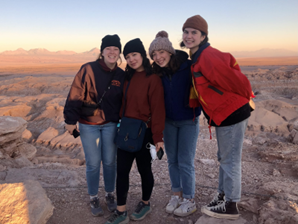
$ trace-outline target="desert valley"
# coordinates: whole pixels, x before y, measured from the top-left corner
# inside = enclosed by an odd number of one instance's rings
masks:
[[[50,52],[44,49],[36,49],[28,51],[20,49],[16,52],[0,53],[0,220],[0,224],[17,223],[79,224],[88,223],[93,224],[104,223],[110,214],[102,199],[101,203],[105,213],[104,217],[95,217],[91,215],[85,175],[85,160],[80,138],[74,138],[64,130],[63,108],[71,84],[76,73],[83,63],[97,59],[99,50],[95,48],[88,52],[78,54],[70,51]],[[216,190],[218,182],[217,142],[214,129],[212,129],[213,139],[209,139],[208,126],[203,115],[200,116],[200,131],[195,160],[196,172],[196,194],[195,199],[198,209],[194,214],[184,218],[165,213],[165,207],[171,195],[166,154],[161,161],[154,161],[152,165],[155,179],[155,185],[151,201],[153,208],[152,213],[141,223],[172,224],[195,224],[227,223],[240,224],[298,224],[298,56],[287,57],[237,58],[243,72],[250,80],[255,96],[256,109],[250,117],[243,148],[242,163],[242,199],[239,205],[241,216],[237,221],[220,220],[202,215],[200,207],[209,202]],[[130,187],[128,199],[129,214],[133,211],[136,202],[141,196],[141,179],[134,164],[130,177]],[[100,183],[100,196],[104,197],[103,183],[101,178]],[[125,59],[120,66],[125,68]]]

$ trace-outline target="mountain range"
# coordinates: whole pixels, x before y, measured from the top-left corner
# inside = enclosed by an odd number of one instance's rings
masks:
[[[53,52],[43,48],[39,48],[31,49],[27,51],[21,48],[17,48],[19,49],[12,51],[10,50],[0,53],[0,55],[16,55],[14,56],[21,55],[30,55],[39,56],[37,55],[44,56],[66,55],[73,56],[95,56],[99,56],[97,55],[101,52],[100,51],[98,48],[94,48],[89,51],[78,53],[77,52],[64,50]]]
[[[17,55],[48,56],[81,56],[98,56],[100,52],[99,48],[94,48],[89,51],[78,53],[77,52],[64,50],[53,52],[46,49],[42,48],[31,49],[27,51],[21,48],[17,48],[19,49],[10,51],[12,50],[1,52],[0,55],[13,55],[17,56]],[[284,49],[271,49],[265,48],[267,49],[262,49],[255,51],[237,51],[231,52],[232,55],[237,58],[243,58],[264,57],[287,57],[298,56],[298,51],[292,51]]]
[[[237,51],[231,52],[235,58],[242,58],[247,57],[245,58],[262,57],[287,57],[298,56],[298,50],[296,51],[292,51],[284,49],[272,49],[264,48],[266,49],[262,49],[254,51]]]

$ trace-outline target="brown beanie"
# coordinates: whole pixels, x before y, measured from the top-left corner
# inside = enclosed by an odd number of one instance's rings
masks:
[[[152,55],[155,50],[164,50],[172,54],[175,54],[175,50],[172,45],[168,38],[168,33],[165,31],[161,31],[157,33],[156,37],[152,42],[150,45],[149,50],[149,54],[152,60]]]
[[[183,26],[182,30],[183,32],[185,28],[191,28],[199,30],[207,34],[208,36],[208,25],[204,18],[203,19],[200,15],[196,15],[187,19]]]

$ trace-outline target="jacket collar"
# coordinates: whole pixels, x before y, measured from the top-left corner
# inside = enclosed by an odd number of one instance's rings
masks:
[[[209,45],[210,47],[210,43],[207,43],[205,44],[198,49],[196,53],[195,51],[195,53],[192,57],[191,56],[192,60],[193,65],[197,60],[200,55],[204,49],[206,49]]]
[[[115,66],[112,70],[105,64],[105,63],[103,59],[99,59],[98,61],[104,71],[111,72],[116,70],[118,66],[117,67],[117,62]]]

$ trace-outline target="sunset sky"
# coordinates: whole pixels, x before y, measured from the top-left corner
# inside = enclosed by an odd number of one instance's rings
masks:
[[[95,47],[100,47],[101,39],[107,34],[119,34],[123,46],[131,39],[138,37],[142,40],[147,50],[158,31],[166,30],[173,45],[177,48],[182,36],[182,25],[188,17],[198,14],[205,18],[209,26],[209,40],[212,46],[224,51],[253,51],[265,48],[278,49],[285,49],[298,52],[298,0],[190,0],[186,1],[166,0],[156,0],[146,1],[128,0],[124,1],[116,0],[87,0],[83,1],[73,0],[37,0],[1,0],[0,13],[0,52],[22,48],[26,50],[37,48],[45,48],[51,51],[68,50],[79,52],[88,51]]]

